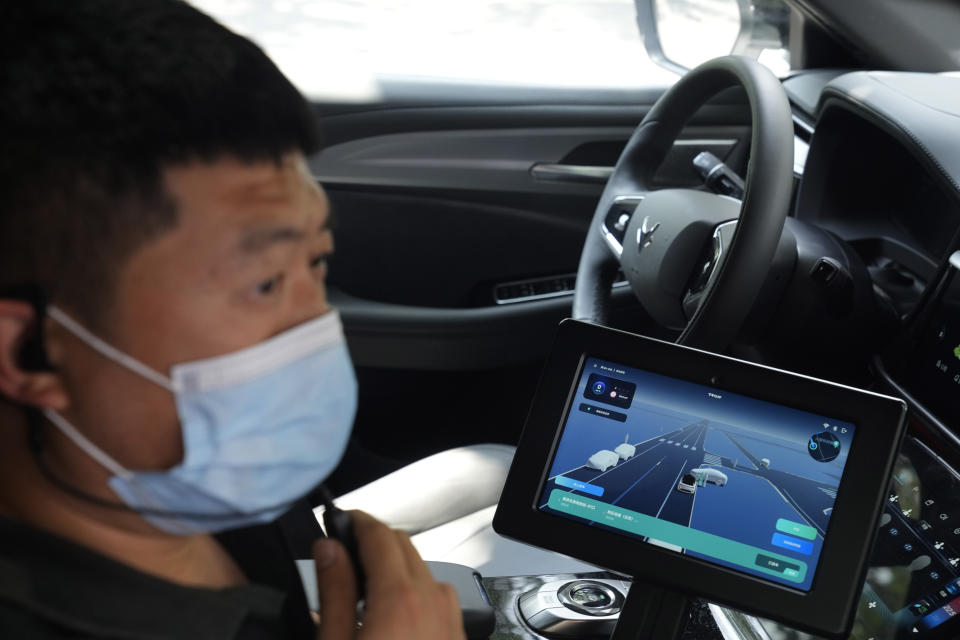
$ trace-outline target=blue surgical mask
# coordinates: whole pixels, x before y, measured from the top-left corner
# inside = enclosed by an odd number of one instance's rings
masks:
[[[167,377],[103,341],[55,306],[48,309],[50,317],[97,352],[173,393],[182,431],[184,458],[180,464],[166,471],[138,471],[125,469],[54,410],[45,410],[46,417],[83,450],[113,474],[108,485],[129,506],[161,530],[180,535],[219,531],[272,521],[330,474],[341,458],[351,431],[357,403],[357,386],[338,314],[333,311],[249,348],[216,357],[173,366]]]

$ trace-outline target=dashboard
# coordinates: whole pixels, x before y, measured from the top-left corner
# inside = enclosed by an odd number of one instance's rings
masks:
[[[820,227],[850,247],[867,272],[874,294],[894,322],[870,352],[879,355],[874,365],[875,373],[887,390],[897,391],[909,401],[917,418],[937,447],[948,446],[950,460],[959,463],[956,431],[960,430],[960,406],[955,397],[960,385],[960,281],[955,276],[960,264],[960,137],[960,78],[933,74],[878,72],[820,75],[821,83],[784,84],[801,116],[812,121],[811,105],[816,105],[816,127],[809,139],[810,147],[797,195],[795,218]]]
[[[872,380],[876,389],[904,397],[910,407],[911,431],[897,460],[851,639],[866,640],[960,636],[960,506],[960,320],[960,134],[960,79],[932,74],[857,72],[848,74],[820,73],[818,77],[789,80],[784,83],[800,119],[817,124],[814,131],[797,129],[809,149],[798,186],[795,218],[822,228],[851,248],[867,273],[875,296],[893,323],[873,348]],[[739,637],[810,638],[768,621],[754,620]]]

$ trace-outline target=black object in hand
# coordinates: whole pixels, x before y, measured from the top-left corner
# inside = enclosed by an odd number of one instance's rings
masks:
[[[326,487],[320,486],[320,493],[325,509],[323,516],[324,529],[328,538],[339,541],[345,549],[352,564],[356,580],[358,601],[365,599],[365,574],[360,559],[358,547],[354,532],[353,522],[350,514],[340,509],[333,503],[333,499]]]

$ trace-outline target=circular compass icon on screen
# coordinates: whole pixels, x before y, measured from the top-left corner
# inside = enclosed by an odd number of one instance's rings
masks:
[[[831,432],[824,431],[811,436],[808,442],[808,452],[812,458],[820,462],[828,462],[834,460],[839,454],[841,450],[841,444],[838,438]]]

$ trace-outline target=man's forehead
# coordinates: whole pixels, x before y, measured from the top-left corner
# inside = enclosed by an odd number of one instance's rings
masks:
[[[250,163],[231,158],[210,163],[194,164],[169,169],[165,175],[167,188],[177,201],[182,223],[188,226],[229,228],[243,232],[256,232],[260,227],[284,224],[305,228],[323,226],[328,213],[328,204],[325,195],[310,175],[302,154],[288,154],[278,162],[270,160]]]

